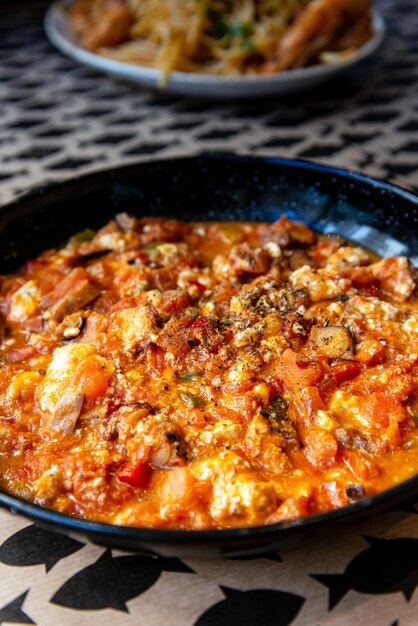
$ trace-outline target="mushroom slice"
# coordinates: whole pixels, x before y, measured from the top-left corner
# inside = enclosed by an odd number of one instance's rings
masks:
[[[314,344],[316,351],[325,356],[333,359],[344,358],[349,358],[353,356],[353,338],[349,330],[342,326],[329,326],[325,327],[313,326],[310,333],[310,341]]]

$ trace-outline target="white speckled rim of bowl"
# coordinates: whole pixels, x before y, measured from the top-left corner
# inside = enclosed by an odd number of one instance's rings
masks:
[[[166,93],[216,98],[252,98],[278,94],[284,95],[310,88],[322,83],[356,65],[376,52],[384,40],[386,29],[384,19],[375,11],[373,20],[373,37],[361,47],[355,55],[332,64],[326,64],[291,70],[270,75],[232,76],[233,77],[181,72],[171,72],[167,81],[163,86],[161,71],[106,58],[87,51],[78,46],[68,27],[67,9],[69,2],[65,0],[59,0],[50,7],[45,17],[45,31],[51,43],[67,56],[83,64],[113,76],[147,88],[158,89]]]

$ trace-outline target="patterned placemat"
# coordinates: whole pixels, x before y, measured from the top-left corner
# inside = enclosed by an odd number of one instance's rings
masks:
[[[389,0],[378,3],[390,30],[386,41],[377,58],[346,76],[307,94],[245,102],[220,103],[154,94],[109,79],[65,59],[50,46],[42,32],[42,19],[46,2],[0,3],[0,200],[4,202],[36,185],[61,180],[95,169],[138,160],[218,150],[308,158],[356,169],[418,189],[418,100],[418,1]],[[210,561],[162,559],[107,550],[55,535],[4,512],[0,513],[0,623],[36,624],[42,626],[80,624],[156,626],[288,626],[415,626],[418,622],[418,594],[413,595],[418,581],[418,520],[415,506],[402,510],[390,511],[360,526],[319,540],[315,536],[301,545],[253,559]]]

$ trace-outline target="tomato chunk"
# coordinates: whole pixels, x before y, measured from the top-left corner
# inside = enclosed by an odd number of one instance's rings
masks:
[[[323,369],[319,361],[315,360],[311,360],[305,363],[301,363],[297,362],[297,355],[292,349],[286,349],[282,356],[277,373],[277,377],[282,381],[287,390],[295,394],[299,392],[303,388],[312,386],[320,380],[323,374]]]
[[[357,362],[347,360],[343,360],[333,364],[331,370],[331,374],[336,383],[339,384],[348,380],[355,378],[360,372],[360,368]]]
[[[380,474],[380,470],[377,464],[371,459],[367,458],[363,455],[352,451],[344,451],[341,456],[343,461],[358,480],[363,481],[368,481],[379,476]]]
[[[344,486],[337,481],[330,481],[321,485],[316,489],[315,498],[315,504],[314,509],[319,512],[339,508],[348,504],[348,501]]]
[[[316,415],[319,410],[326,410],[325,405],[320,395],[318,388],[313,386],[304,388],[301,394],[301,403],[298,402],[298,408],[300,408],[307,417],[312,418]]]
[[[386,348],[384,344],[377,340],[369,338],[363,341],[358,348],[356,354],[358,361],[367,365],[374,365],[381,362],[385,359],[386,352]]]
[[[105,360],[95,355],[83,361],[78,365],[75,376],[75,382],[87,397],[93,399],[103,396],[105,394],[108,387],[110,377],[112,372],[110,367],[106,366]]]
[[[390,421],[402,422],[406,417],[406,412],[401,402],[390,394],[383,392],[374,392],[369,398],[366,403],[365,414],[371,424],[379,428],[387,428]]]
[[[10,351],[6,356],[6,362],[11,363],[19,363],[23,361],[32,357],[36,352],[35,346],[24,346],[26,347],[17,348]]]
[[[135,465],[131,464],[124,465],[117,475],[120,482],[128,484],[134,487],[137,487],[145,490],[149,485],[152,473],[152,466],[147,462],[141,462]]]
[[[335,461],[335,459],[338,449],[338,445],[334,436],[328,431],[318,427],[310,428],[304,439],[305,447],[304,452],[308,460],[314,467],[321,468],[331,467]]]

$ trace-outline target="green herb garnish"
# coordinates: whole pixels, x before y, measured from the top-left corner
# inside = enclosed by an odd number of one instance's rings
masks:
[[[151,251],[156,250],[157,247],[164,244],[167,242],[161,241],[155,241],[157,242],[152,242],[144,245],[143,247],[142,245],[142,250],[147,251]]]
[[[183,401],[187,406],[195,408],[203,408],[206,404],[206,403],[205,399],[199,396],[192,394],[188,394],[180,393],[180,396]]]
[[[190,372],[186,372],[184,373],[178,374],[179,379],[183,381],[191,381],[196,380],[196,377],[194,373]]]
[[[86,242],[90,242],[95,237],[96,233],[96,231],[90,228],[86,228],[85,230],[81,231],[73,236],[73,240],[76,244],[80,244]]]

